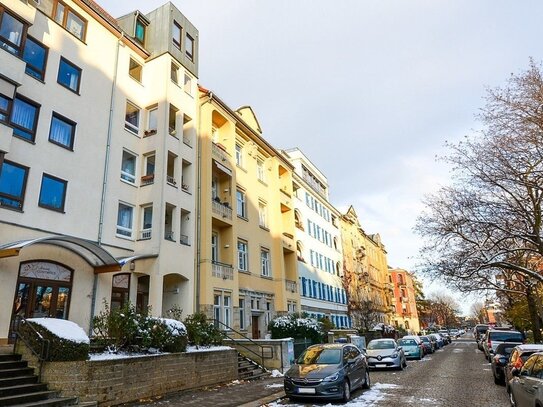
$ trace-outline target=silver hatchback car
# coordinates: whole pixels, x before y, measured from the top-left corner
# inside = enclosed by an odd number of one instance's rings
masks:
[[[372,368],[395,368],[401,370],[407,366],[405,353],[402,347],[398,345],[394,339],[386,338],[381,339],[374,339],[369,342],[366,349],[366,355],[369,367]]]
[[[509,394],[511,405],[515,407],[536,406],[543,404],[543,352],[538,352],[530,356],[523,365],[521,369],[513,368],[511,372],[513,377],[509,382],[507,388]]]

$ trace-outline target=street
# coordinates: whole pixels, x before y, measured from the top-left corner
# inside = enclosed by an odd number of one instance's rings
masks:
[[[372,386],[370,390],[357,390],[353,394],[350,402],[346,404],[338,403],[331,403],[331,405],[364,406],[435,406],[452,407],[474,405],[481,407],[505,407],[509,405],[507,394],[504,387],[494,384],[491,367],[477,347],[472,336],[468,336],[464,339],[458,339],[433,354],[426,356],[422,361],[408,361],[408,367],[403,371],[371,371]],[[293,402],[285,399],[267,406],[310,406],[328,405],[329,402],[313,402],[309,403]]]

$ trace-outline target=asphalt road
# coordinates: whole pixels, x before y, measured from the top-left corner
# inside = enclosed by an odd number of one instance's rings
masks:
[[[449,345],[431,355],[427,355],[422,361],[408,361],[408,367],[403,371],[371,371],[372,386],[371,390],[358,390],[353,393],[351,401],[347,404],[337,403],[330,403],[334,406],[344,405],[353,407],[374,406],[434,406],[453,407],[466,406],[489,407],[504,407],[509,406],[507,394],[504,387],[494,384],[491,367],[477,347],[473,337],[457,339]],[[289,405],[294,406],[326,406],[329,402],[303,404],[299,402],[291,402],[286,399],[270,405],[275,406]]]

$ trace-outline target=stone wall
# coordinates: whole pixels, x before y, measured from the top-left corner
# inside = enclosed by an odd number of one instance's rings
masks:
[[[63,396],[78,396],[81,401],[96,401],[101,405],[115,405],[176,391],[228,382],[238,379],[237,352],[233,349],[190,353],[178,353],[99,361],[65,362],[45,362],[42,372],[42,382],[48,383],[50,390],[60,390]],[[29,363],[35,366],[36,360],[29,355],[26,349],[18,344],[18,353],[22,353],[33,362]]]

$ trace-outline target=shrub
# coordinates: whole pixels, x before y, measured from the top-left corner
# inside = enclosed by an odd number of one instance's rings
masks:
[[[196,313],[187,317],[184,322],[187,330],[188,340],[189,344],[197,347],[202,346],[220,345],[225,336],[223,332],[214,326],[214,324],[209,321],[204,313]]]
[[[19,333],[28,343],[31,348],[39,352],[41,348],[42,344],[32,328],[34,328],[44,339],[49,341],[49,351],[45,361],[76,361],[87,360],[89,355],[89,343],[73,341],[62,337],[52,332],[44,326],[30,319],[25,323],[21,323],[19,327]],[[71,321],[60,321],[73,324]]]
[[[302,315],[295,313],[277,317],[270,322],[268,328],[270,331],[273,339],[287,338],[291,337],[295,339],[302,339],[304,338],[311,339],[312,343],[321,343],[323,339],[324,335],[322,324],[315,319],[309,317],[305,314]]]

